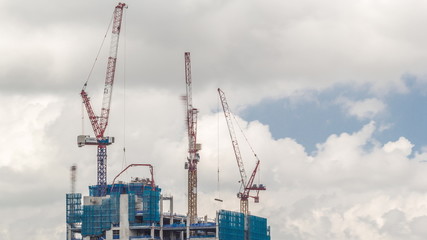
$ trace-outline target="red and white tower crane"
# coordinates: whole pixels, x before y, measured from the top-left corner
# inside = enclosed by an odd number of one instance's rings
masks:
[[[185,51],[185,69],[186,91],[186,96],[183,98],[186,102],[186,118],[188,134],[188,154],[187,161],[184,168],[188,169],[188,213],[190,221],[190,224],[197,222],[197,165],[200,159],[198,152],[201,148],[201,145],[197,143],[197,118],[198,110],[192,106],[192,85],[191,68],[190,53]]]
[[[259,202],[259,191],[266,190],[266,187],[262,184],[257,185],[253,183],[259,167],[260,161],[255,152],[254,155],[257,160],[255,168],[250,177],[248,181],[243,162],[238,143],[234,129],[231,117],[231,112],[226,99],[224,92],[218,88],[218,92],[220,97],[226,121],[228,126],[230,136],[238,166],[241,178],[241,190],[237,195],[240,200],[240,212],[246,215],[249,213],[249,203],[248,201],[249,197],[254,198],[256,204]],[[256,195],[251,195],[251,191],[256,191]]]
[[[95,137],[91,137],[87,135],[82,135],[78,136],[78,146],[81,147],[85,145],[95,145],[98,147],[97,156],[97,185],[99,186],[97,196],[106,196],[107,178],[107,146],[114,142],[114,137],[104,136],[105,131],[108,124],[113,87],[116,67],[118,47],[119,39],[124,8],[127,7],[125,3],[118,3],[114,10],[114,16],[113,20],[111,42],[106,74],[102,106],[100,116],[96,116],[91,105],[90,99],[86,91],[87,82],[85,83],[83,88],[80,93],[87,111],[90,122],[94,131]]]

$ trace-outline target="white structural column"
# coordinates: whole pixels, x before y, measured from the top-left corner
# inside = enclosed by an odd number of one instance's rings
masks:
[[[130,234],[129,226],[128,207],[129,195],[127,194],[121,194],[120,197],[120,240],[129,240]]]

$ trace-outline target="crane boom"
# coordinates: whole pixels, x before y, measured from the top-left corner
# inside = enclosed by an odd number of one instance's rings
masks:
[[[116,7],[114,13],[114,20],[112,28],[112,32],[110,48],[110,52],[107,66],[105,82],[104,92],[101,113],[99,123],[102,136],[108,124],[111,102],[112,93],[116,67],[118,47],[120,33],[123,13],[123,9],[126,5],[123,3],[119,3]]]
[[[243,189],[246,185],[247,177],[244,167],[244,166],[239,147],[238,142],[236,136],[231,118],[231,112],[225,96],[225,94],[222,90],[218,88],[218,90],[223,109],[227,124],[229,131],[230,136],[238,166],[241,178],[241,182]]]
[[[106,74],[101,112],[100,117],[96,116],[91,105],[90,98],[85,90],[87,83],[84,86],[80,93],[87,111],[90,122],[96,138],[92,138],[86,135],[78,136],[78,146],[81,147],[85,145],[97,145],[98,149],[97,154],[97,183],[99,187],[99,192],[95,194],[99,196],[106,196],[107,172],[107,145],[114,143],[114,138],[104,136],[104,133],[108,124],[112,94],[117,59],[118,45],[122,20],[123,12],[124,8],[127,7],[125,3],[118,3],[114,10],[114,16],[113,20],[111,42]]]
[[[259,190],[266,190],[266,187],[262,184],[257,185],[253,183],[260,163],[259,159],[255,153],[254,154],[257,160],[255,168],[252,173],[248,181],[238,143],[234,129],[231,117],[231,112],[225,96],[225,94],[222,90],[218,88],[218,91],[222,105],[228,128],[235,155],[241,178],[241,182],[243,191],[239,192],[237,196],[240,198],[240,212],[246,215],[249,213],[249,203],[248,201],[249,197],[254,198],[256,203],[260,202],[259,201]],[[250,194],[251,190],[256,191],[256,196],[251,196]]]
[[[82,89],[81,94],[81,96],[83,100],[83,102],[87,111],[90,122],[96,137],[98,138],[101,137],[100,131],[100,127],[98,122],[98,118],[95,114],[91,105],[90,100],[87,93],[86,93],[85,89]],[[84,143],[83,141],[82,144]]]

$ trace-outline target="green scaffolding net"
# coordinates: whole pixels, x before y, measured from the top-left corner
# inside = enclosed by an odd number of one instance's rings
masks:
[[[100,204],[88,205],[83,206],[82,225],[82,236],[98,236],[102,235],[104,231],[111,229],[112,224],[116,224],[119,223],[120,217],[120,207],[119,194],[112,194],[102,199]]]
[[[230,239],[237,240],[244,240],[244,235],[245,231],[244,227],[245,225],[244,221],[245,219],[244,214],[236,212],[228,211],[224,210],[220,210],[218,215],[219,237],[220,240],[226,240]]]
[[[270,233],[269,228],[267,225],[267,219],[265,218],[249,215],[247,218],[249,228],[248,229],[249,239],[252,240],[270,240]]]
[[[74,224],[79,223],[81,222],[82,214],[82,208],[81,201],[82,197],[81,193],[68,193],[70,194],[66,194],[66,222],[69,224]]]
[[[145,186],[142,191],[135,192],[133,193],[129,193],[129,222],[132,224],[140,223],[138,224],[149,225],[153,223],[158,223],[160,220],[160,211],[159,207],[160,197],[160,189],[158,188],[153,189],[149,186]],[[137,209],[136,204],[137,198],[142,199],[142,209]],[[142,215],[142,219],[137,223],[136,217],[137,214]]]
[[[218,217],[219,239],[222,240],[242,240],[246,239],[255,240],[270,240],[270,230],[267,224],[267,220],[268,219],[251,215],[246,216],[242,213],[223,210],[218,211]]]

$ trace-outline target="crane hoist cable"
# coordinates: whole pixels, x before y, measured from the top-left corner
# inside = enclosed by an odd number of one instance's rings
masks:
[[[234,120],[238,127],[241,133],[245,140],[252,152],[256,159],[258,159],[257,155],[254,150],[252,146],[244,133],[244,132],[239,124],[238,120],[237,119],[231,110],[230,111],[231,116],[233,116]]]
[[[255,152],[252,146],[246,136],[244,132],[239,124],[238,120],[237,119],[231,110],[230,109],[230,113],[232,117],[233,115],[234,121],[237,125],[241,133],[245,140],[252,152],[257,162],[258,161],[259,161],[258,155]],[[258,166],[257,182],[260,183],[261,181],[261,166]]]
[[[231,110],[230,111],[230,115],[233,116],[234,120],[234,121],[237,125],[241,133],[254,156],[257,163],[258,160],[259,161],[258,155],[255,152],[247,137],[246,136],[237,119]],[[258,168],[258,172],[259,174],[257,174],[258,183],[260,182],[261,178],[260,173],[260,171],[261,173],[260,166]]]
[[[216,201],[223,202],[222,198],[221,200],[220,183],[220,132],[219,128],[220,116],[219,112],[220,110],[220,101],[218,98],[217,103],[217,113],[218,111],[217,118],[217,190],[218,194],[217,198],[213,199]]]
[[[126,73],[127,47],[127,29],[126,12],[124,12],[123,17],[123,29],[122,27],[124,41],[123,42],[123,71],[123,150],[122,169],[123,169],[127,166],[126,149]]]
[[[83,86],[83,89],[85,89],[92,74],[94,68],[97,62],[99,56],[104,44],[105,40],[106,39],[112,23],[114,18],[114,13],[113,13],[105,34],[104,35],[103,39],[97,53],[96,57],[88,75],[88,76]]]
[[[95,59],[93,63],[87,78],[84,84],[82,89],[84,90],[86,87],[90,79],[99,56],[104,44],[105,40],[106,39],[112,23],[113,22],[114,14],[112,14],[111,19],[108,26],[105,34],[104,35],[103,39],[99,48]],[[86,134],[85,133],[84,128],[84,103],[82,102],[82,124],[82,135]]]

